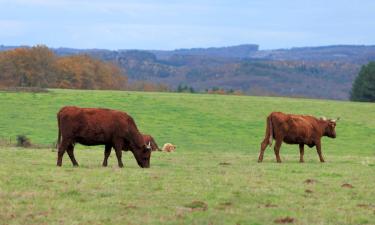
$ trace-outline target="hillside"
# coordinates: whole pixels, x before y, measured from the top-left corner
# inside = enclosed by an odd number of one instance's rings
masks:
[[[360,67],[370,61],[375,60],[375,46],[363,46],[347,45],[268,50],[259,50],[257,45],[240,45],[236,46],[213,48],[180,49],[171,51],[143,50],[122,50],[114,51],[99,49],[81,49],[62,48],[54,49],[55,53],[62,56],[78,54],[86,54],[104,60],[113,62],[120,66],[127,74],[130,80],[147,80],[152,82],[166,84],[175,90],[179,84],[188,85],[201,92],[214,87],[223,88],[227,90],[238,90],[251,95],[270,95],[336,99],[344,100],[348,98],[352,83],[359,71]],[[0,50],[8,49],[13,47],[0,46]]]
[[[374,152],[375,118],[370,116],[375,113],[375,104],[337,101],[297,99],[273,97],[227,96],[217,95],[107,91],[52,90],[42,93],[28,93],[0,92],[0,136],[4,143],[19,134],[27,135],[34,144],[47,145],[43,148],[27,149],[0,145],[0,221],[5,224],[221,224],[276,224],[286,220],[292,220],[294,224],[375,224],[374,211],[375,191],[374,187],[375,157]],[[81,167],[73,168],[66,153],[61,168],[56,168],[56,154],[50,147],[57,137],[56,111],[64,105],[74,105],[90,107],[106,107],[125,111],[132,115],[141,131],[152,134],[158,143],[172,142],[178,146],[175,153],[153,152],[151,159],[151,169],[139,169],[130,151],[123,153],[125,168],[117,168],[115,155],[112,151],[108,168],[101,167],[103,156],[103,147],[84,147],[77,144],[74,152]],[[304,164],[299,163],[298,146],[282,144],[281,150],[282,164],[276,164],[272,148],[266,149],[264,163],[256,163],[260,143],[264,135],[266,115],[272,111],[341,117],[336,129],[338,138],[332,139],[326,137],[322,139],[322,151],[327,163],[320,163],[315,149],[306,148]]]

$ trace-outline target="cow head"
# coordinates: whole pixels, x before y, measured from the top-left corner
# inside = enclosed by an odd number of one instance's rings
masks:
[[[335,132],[336,122],[341,118],[336,118],[338,119],[333,119],[325,120],[326,122],[325,132],[324,135],[332,138],[336,138],[336,130]]]
[[[133,151],[133,153],[139,166],[143,168],[149,168],[150,166],[151,148],[150,143],[146,145],[145,145],[137,151]]]

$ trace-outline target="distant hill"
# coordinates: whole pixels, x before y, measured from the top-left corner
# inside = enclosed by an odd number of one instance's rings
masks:
[[[335,61],[357,63],[363,63],[375,60],[375,46],[367,46],[345,45],[339,45],[335,46],[311,47],[294,48],[288,49],[270,50],[258,51],[250,57],[255,58],[273,60],[297,60],[320,61]]]
[[[339,45],[335,46],[309,47],[287,49],[265,50],[259,50],[258,45],[251,44],[226,47],[210,48],[179,49],[170,51],[150,50],[120,50],[114,51],[102,49],[82,49],[62,48],[52,49],[56,54],[61,55],[87,54],[96,58],[113,62],[125,70],[130,80],[146,80],[168,84],[175,89],[179,84],[189,85],[199,92],[215,87],[223,88],[229,90],[240,90],[246,94],[257,95],[272,95],[338,99],[348,99],[351,85],[361,66],[371,61],[375,61],[375,46]],[[17,46],[0,46],[0,50],[8,50]]]
[[[234,46],[226,47],[221,47],[201,48],[183,49],[179,49],[171,51],[150,50],[150,52],[154,53],[158,59],[165,59],[170,57],[174,55],[195,56],[209,56],[213,57],[236,58],[249,58],[253,54],[259,50],[259,46],[254,44],[245,44],[243,45]]]

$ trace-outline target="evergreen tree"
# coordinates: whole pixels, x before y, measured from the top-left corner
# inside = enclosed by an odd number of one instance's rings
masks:
[[[353,101],[358,101],[375,102],[375,62],[370,62],[369,64],[362,66],[358,76],[356,78],[354,82],[352,87],[350,99]]]

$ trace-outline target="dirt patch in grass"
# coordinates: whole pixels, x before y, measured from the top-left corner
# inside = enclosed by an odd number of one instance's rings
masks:
[[[317,182],[316,180],[312,179],[307,179],[303,182],[306,184],[313,184]]]
[[[348,183],[345,183],[340,186],[343,188],[351,188],[349,189],[354,188],[354,186]]]
[[[265,207],[268,208],[273,208],[278,207],[278,205],[269,203],[265,204]]]
[[[123,206],[123,208],[128,209],[135,209],[139,208],[135,205],[125,203],[121,203],[119,204]]]
[[[219,165],[223,166],[227,166],[232,164],[228,162],[227,162],[220,162]]]
[[[367,209],[372,210],[370,209],[375,209],[375,205],[369,204],[357,204],[357,207],[364,208],[362,209]],[[375,214],[375,211],[374,212]]]
[[[217,209],[225,209],[230,207],[233,206],[233,203],[228,201],[229,202],[225,202],[219,203],[220,204],[215,207]]]
[[[275,223],[282,224],[293,223],[295,219],[291,217],[287,216],[288,217],[281,218],[274,220]]]
[[[231,206],[234,204],[231,202],[222,202],[224,203],[220,203],[220,205],[227,206]]]
[[[274,208],[278,207],[278,205],[270,203],[267,203],[263,205],[260,205],[256,208]]]
[[[313,193],[313,191],[309,189],[307,189],[306,188],[305,193],[309,193],[309,194]]]
[[[206,203],[202,201],[194,201],[190,203],[183,206],[191,210],[192,211],[205,211],[209,208],[208,207],[207,203]]]
[[[176,217],[180,219],[183,219],[187,213],[190,213],[196,211],[205,211],[209,208],[208,207],[207,203],[200,201],[194,201],[190,203],[185,205],[182,207],[177,207],[176,213]]]

